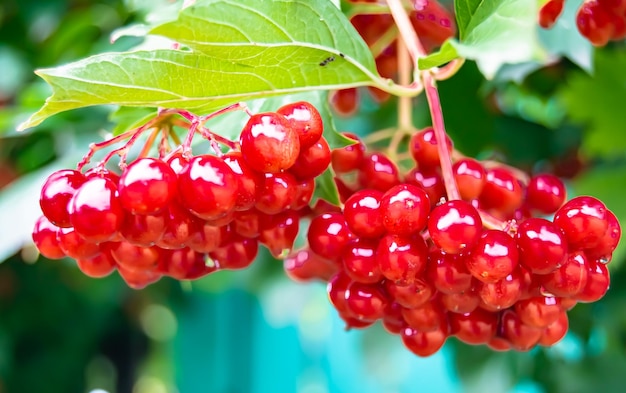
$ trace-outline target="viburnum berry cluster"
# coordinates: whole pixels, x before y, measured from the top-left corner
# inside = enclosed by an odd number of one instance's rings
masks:
[[[578,10],[576,17],[576,24],[579,32],[595,46],[604,46],[610,41],[616,41],[626,38],[626,1],[622,0],[585,0]],[[565,0],[550,0],[540,9],[539,16],[539,24],[544,28],[549,28],[553,26],[563,11]]]
[[[280,107],[276,112],[251,114],[241,133],[239,144],[229,141],[201,126],[208,118],[198,118],[185,111],[164,111],[153,121],[146,125],[94,146],[76,170],[70,169],[59,170],[48,177],[41,191],[40,204],[43,214],[38,220],[33,231],[33,240],[42,254],[51,259],[67,257],[75,259],[79,268],[90,277],[104,277],[116,270],[131,288],[142,288],[165,275],[182,280],[193,280],[222,269],[242,269],[248,267],[256,257],[259,243],[266,246],[276,258],[291,249],[299,228],[300,211],[307,207],[313,195],[316,177],[326,170],[331,160],[330,148],[323,135],[323,125],[319,112],[309,102],[297,102]],[[164,133],[158,158],[146,156],[155,135],[168,129],[177,113],[191,122],[182,125],[189,128],[188,138],[175,149],[166,148],[168,133]],[[124,146],[109,153],[102,162],[85,172],[81,171],[96,150],[126,138],[130,138]],[[213,143],[215,154],[191,155],[191,141],[195,133],[200,133]],[[126,165],[126,156],[130,147],[144,131],[155,128],[138,158]],[[121,175],[106,169],[105,164],[115,153],[121,156]],[[224,143],[230,150],[223,154],[216,142]]]
[[[447,199],[437,143],[433,129],[427,128],[410,137],[409,150],[416,164],[403,173],[395,162],[381,152],[368,152],[364,144],[353,134],[345,135],[356,140],[356,144],[332,152],[332,165],[344,203],[342,208],[327,208],[313,217],[307,233],[308,246],[285,259],[284,266],[288,275],[297,281],[326,280],[329,298],[348,328],[364,328],[380,320],[389,332],[400,335],[405,346],[419,356],[428,356],[438,351],[450,335],[468,344],[484,344],[496,350],[528,350],[537,345],[552,346],[564,336],[568,328],[567,311],[579,302],[594,302],[601,298],[609,287],[608,263],[621,235],[620,226],[614,214],[599,200],[586,195],[566,201],[565,185],[551,174],[538,174],[529,178],[513,168],[459,156],[453,164],[453,179],[458,186],[460,199]],[[453,143],[448,139],[446,145],[451,152]]]

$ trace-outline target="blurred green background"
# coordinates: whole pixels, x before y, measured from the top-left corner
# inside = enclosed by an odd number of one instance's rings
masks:
[[[155,20],[180,6],[168,0],[46,0],[3,0],[0,4],[0,263],[0,327],[0,393],[44,393],[295,392],[303,393],[384,392],[622,392],[626,383],[626,292],[625,247],[620,248],[611,264],[612,286],[606,297],[596,304],[577,305],[570,313],[570,333],[556,347],[523,353],[494,353],[482,347],[469,347],[451,338],[441,352],[429,359],[418,359],[379,326],[363,331],[346,331],[327,301],[324,284],[293,284],[282,273],[282,265],[263,252],[252,268],[242,272],[220,272],[192,284],[165,279],[141,291],[129,290],[116,274],[98,281],[84,277],[70,260],[50,261],[38,256],[28,238],[38,212],[38,193],[44,178],[55,169],[74,166],[90,144],[114,126],[107,117],[113,108],[101,107],[78,110],[56,116],[34,130],[18,134],[14,128],[41,105],[50,90],[33,73],[34,69],[53,66],[104,51],[127,49],[140,43],[140,38],[124,37],[111,44],[111,32],[129,24]],[[626,224],[626,48],[622,42],[594,51],[570,26],[560,25],[553,31],[539,33],[553,59],[548,66],[531,63],[506,67],[492,80],[486,81],[473,63],[467,63],[457,75],[439,86],[447,125],[456,147],[468,155],[502,160],[529,171],[551,171],[565,178],[571,195],[586,194],[598,197]],[[337,120],[339,128],[364,134],[395,124],[396,103],[392,101],[379,106],[366,97],[356,118]],[[429,124],[426,102],[420,97],[415,104],[416,126]]]

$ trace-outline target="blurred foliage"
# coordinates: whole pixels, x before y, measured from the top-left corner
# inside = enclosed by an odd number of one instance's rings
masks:
[[[280,273],[280,265],[263,253],[253,268],[245,272],[222,272],[192,284],[164,280],[142,291],[130,291],[116,275],[98,281],[84,277],[70,261],[49,261],[35,255],[27,233],[38,213],[37,192],[45,175],[58,167],[71,166],[104,131],[112,131],[124,112],[110,118],[113,107],[95,107],[59,114],[34,130],[17,134],[15,126],[40,107],[50,90],[31,73],[34,68],[53,66],[104,51],[124,50],[141,42],[128,28],[116,31],[120,38],[112,44],[109,34],[129,24],[140,31],[142,22],[160,20],[175,7],[172,1],[125,0],[4,0],[0,5],[0,259],[5,259],[0,266],[0,393],[45,392],[86,392],[96,388],[122,393],[193,391],[242,392],[253,388],[247,377],[268,384],[273,380],[324,380],[330,393],[373,378],[397,378],[387,384],[371,385],[395,391],[414,391],[412,368],[439,367],[441,358],[416,359],[378,328],[366,333],[336,331],[325,347],[315,340],[306,358],[292,346],[307,335],[322,334],[332,322],[333,310],[325,303],[323,286],[301,286],[296,293]],[[566,178],[572,195],[589,194],[601,198],[626,227],[626,204],[622,195],[626,180],[626,73],[626,53],[622,42],[594,51],[587,45],[581,46],[576,32],[562,26],[540,39],[555,53],[567,56],[544,67],[537,64],[508,65],[487,82],[475,64],[469,61],[453,78],[439,84],[446,124],[457,148],[469,156],[500,159],[529,171],[550,171]],[[626,379],[626,315],[622,311],[626,302],[626,256],[623,244],[611,264],[612,288],[603,300],[593,305],[578,305],[570,314],[570,335],[553,349],[539,349],[526,353],[497,353],[450,340],[443,354],[455,364],[447,378],[459,378],[467,392],[530,391],[543,392],[622,392]],[[337,119],[338,129],[366,134],[395,124],[397,107],[393,100],[379,106],[363,90],[364,102],[356,118]],[[289,357],[299,355],[298,366],[324,360],[326,375],[290,375],[301,371]],[[416,127],[430,124],[425,98],[419,97],[413,110]],[[292,312],[297,330],[271,328],[272,315],[277,318]],[[242,288],[255,296],[227,294],[233,287]],[[337,370],[355,376],[356,380],[345,382]],[[255,368],[280,373],[272,379]],[[350,353],[350,362],[361,361],[364,365],[342,363]],[[264,321],[263,329],[250,330],[260,320]],[[263,364],[271,353],[275,361]],[[329,355],[334,349],[345,357]]]

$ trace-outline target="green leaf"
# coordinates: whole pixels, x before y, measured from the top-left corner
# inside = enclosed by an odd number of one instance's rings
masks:
[[[538,10],[536,2],[525,0],[463,0],[455,2],[455,9],[459,31],[460,42],[453,39],[448,41],[440,51],[427,57],[420,66],[421,69],[440,65],[454,58],[454,50],[458,56],[476,61],[483,74],[488,78],[492,78],[502,65],[508,63],[517,63],[545,57],[540,48],[536,36],[537,14]]]
[[[378,76],[373,58],[366,45],[339,10],[328,0],[316,1],[314,8],[308,0],[281,1],[257,0],[205,0],[183,10],[178,20],[155,28],[153,32],[176,40],[189,47],[192,51],[171,49],[101,54],[57,68],[38,70],[38,74],[52,86],[53,93],[44,106],[28,120],[20,125],[21,129],[35,126],[50,116],[63,111],[92,105],[113,104],[125,106],[182,108],[206,112],[240,101],[281,94],[302,92],[313,89],[333,89],[367,85],[373,85],[389,89],[389,85]]]
[[[148,121],[156,116],[157,111],[152,108],[132,107],[121,107],[110,114],[109,119],[114,125],[113,129],[111,131],[114,136],[138,127],[148,122]]]
[[[316,177],[315,181],[316,185],[315,189],[315,193],[311,201],[311,206],[313,206],[319,199],[323,199],[332,204],[340,207],[341,203],[337,187],[334,181],[334,175],[330,167],[321,175]]]
[[[446,41],[443,45],[438,51],[431,54],[423,58],[418,59],[418,66],[420,70],[425,70],[442,65],[459,57],[459,55],[456,49],[454,44],[450,41]]]
[[[626,133],[624,129],[626,122],[626,112],[624,108],[624,97],[626,97],[626,80],[623,73],[626,68],[626,52],[618,50],[599,50],[595,52],[594,77],[580,70],[569,75],[558,96],[566,108],[568,115],[573,122],[585,126],[582,148],[588,155],[611,155],[624,157],[626,152]]]

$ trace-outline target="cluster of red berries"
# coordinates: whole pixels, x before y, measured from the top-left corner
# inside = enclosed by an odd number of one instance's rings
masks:
[[[594,46],[603,46],[612,40],[620,40],[626,38],[626,0],[587,0],[579,7],[576,17],[576,24],[580,33],[591,42]],[[539,24],[544,28],[549,28],[553,26],[563,10],[564,6],[565,0],[550,0],[540,9],[539,16]]]
[[[51,259],[70,257],[76,260],[79,268],[90,277],[104,277],[116,269],[130,287],[142,288],[164,275],[183,280],[196,279],[219,269],[241,269],[250,265],[256,257],[259,243],[266,246],[277,257],[291,249],[299,228],[300,210],[308,206],[314,191],[316,177],[326,170],[331,161],[330,147],[322,135],[323,125],[319,112],[309,103],[298,102],[281,107],[278,111],[252,115],[242,130],[238,149],[219,155],[186,155],[176,150],[162,158],[141,157],[130,163],[119,175],[98,165],[84,173],[76,170],[66,169],[55,172],[47,179],[41,191],[40,204],[43,214],[38,220],[33,231],[33,240],[42,254]]]
[[[551,174],[539,174],[522,183],[512,168],[487,166],[471,158],[458,158],[452,168],[461,199],[446,201],[437,145],[432,127],[412,135],[409,149],[417,165],[404,175],[388,157],[380,153],[369,153],[361,142],[332,152],[332,164],[344,201],[343,209],[328,209],[312,219],[307,235],[308,247],[289,256],[283,263],[287,274],[298,282],[316,279],[327,280],[329,299],[349,328],[364,328],[380,320],[389,332],[400,335],[406,347],[419,356],[428,356],[438,351],[450,335],[473,345],[484,344],[496,350],[528,350],[536,345],[551,346],[564,336],[568,328],[567,312],[578,302],[592,302],[602,298],[609,286],[608,263],[621,235],[619,222],[601,201],[584,195],[565,202],[566,192],[563,183]],[[553,214],[553,221],[541,217]]]
[[[397,51],[397,34],[394,19],[390,14],[379,13],[371,14],[359,14],[350,17],[350,21],[366,43],[374,52],[377,69],[380,75],[385,78],[396,79],[398,66]],[[435,48],[441,46],[445,40],[456,35],[456,27],[454,17],[448,10],[436,1],[432,0],[412,0],[413,7],[408,14],[413,26],[419,37],[422,44],[427,52],[431,52]],[[335,110],[340,114],[347,116],[352,114],[358,109],[359,93],[356,87],[333,92],[330,99]],[[367,88],[374,99],[379,102],[384,102],[390,97],[388,93],[373,87]],[[373,3],[380,2],[377,0],[367,0],[364,2]],[[359,0],[350,0],[354,2]]]

